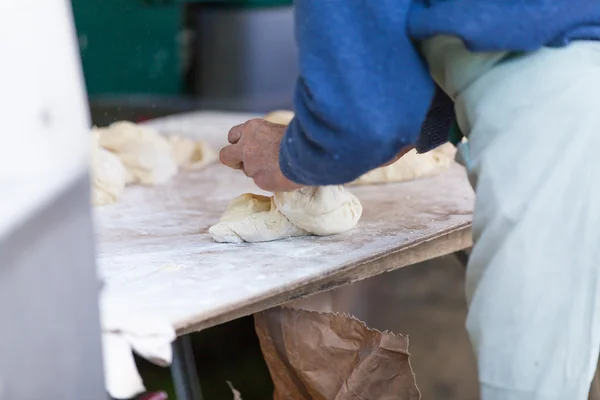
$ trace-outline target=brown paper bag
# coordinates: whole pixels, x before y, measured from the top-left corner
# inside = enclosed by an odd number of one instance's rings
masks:
[[[420,396],[409,361],[408,339],[402,336],[370,329],[361,321],[345,314],[322,313],[285,307],[278,307],[255,315],[255,325],[261,348],[275,386],[274,400],[419,400]]]

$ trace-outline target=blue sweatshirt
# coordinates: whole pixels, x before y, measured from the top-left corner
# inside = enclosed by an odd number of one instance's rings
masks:
[[[452,103],[436,86],[414,42],[442,34],[460,36],[471,51],[533,51],[543,46],[563,46],[574,40],[600,40],[600,0],[296,0],[296,37],[299,53],[300,76],[297,82],[294,99],[295,118],[290,125],[281,144],[280,165],[285,176],[295,182],[308,185],[326,185],[347,183],[390,160],[404,147],[415,144],[420,152],[426,151],[447,139],[449,121],[453,118]]]

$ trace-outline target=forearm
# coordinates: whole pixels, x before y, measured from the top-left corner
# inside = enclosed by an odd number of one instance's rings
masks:
[[[294,102],[296,116],[290,125],[281,144],[280,165],[285,176],[294,182],[311,185],[323,185],[347,183],[393,159],[402,149],[414,144],[432,99],[434,84],[417,51],[404,32],[405,18],[409,2],[349,2],[332,0],[326,2],[298,1],[296,7],[301,76],[297,84]]]

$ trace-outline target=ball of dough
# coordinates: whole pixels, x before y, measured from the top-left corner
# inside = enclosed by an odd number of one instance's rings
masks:
[[[100,147],[98,141],[99,140],[97,132],[92,132],[92,142],[90,170],[92,185],[91,199],[94,206],[100,206],[110,204],[115,202],[124,190],[128,176],[128,173],[123,164],[117,156],[110,152]]]
[[[283,125],[287,125],[291,122],[294,117],[294,112],[286,110],[277,110],[269,113],[263,118],[266,120],[275,123]]]
[[[218,155],[205,143],[176,135],[172,135],[168,137],[168,141],[173,150],[173,158],[178,166],[188,169],[198,168],[208,164],[216,160]]]
[[[356,225],[362,214],[362,205],[356,197],[341,186],[326,186],[322,187],[305,187],[294,191],[275,193],[273,197],[274,203],[278,211],[282,213],[292,224],[315,235],[324,236],[340,233],[351,229]]]
[[[174,158],[173,150],[167,139],[151,128],[126,121],[112,123],[108,128],[95,129],[99,134],[99,140],[100,146],[115,153],[123,163],[131,175],[134,183],[139,183],[147,185],[160,184],[165,182],[175,175],[177,168]]]
[[[434,175],[442,172],[450,168],[454,161],[455,147],[448,143],[435,149],[423,154],[418,154],[415,149],[411,150],[394,163],[388,166],[377,168],[363,175],[356,180],[350,183],[349,186],[376,184],[405,181]]]
[[[244,242],[262,242],[312,234],[322,236],[341,233],[353,228],[357,223],[362,213],[362,206],[357,198],[340,186],[326,186],[324,187],[309,187],[290,192],[277,193],[273,196],[269,197],[252,194],[244,194],[231,201],[222,217],[217,224],[209,228],[209,232],[215,241],[220,242],[239,243]]]

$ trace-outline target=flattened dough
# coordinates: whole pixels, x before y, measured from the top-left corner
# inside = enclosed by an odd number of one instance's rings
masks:
[[[341,186],[325,186],[323,187],[308,187],[289,192],[276,193],[271,197],[252,194],[243,194],[230,202],[225,212],[217,224],[209,228],[209,232],[215,241],[232,243],[272,241],[297,236],[313,235],[323,236],[341,233],[352,229],[358,222],[362,213],[362,205],[356,197]]]
[[[167,139],[151,128],[126,121],[116,122],[105,128],[94,128],[99,134],[99,142],[100,146],[115,153],[123,163],[133,178],[131,183],[140,183],[146,185],[162,184],[177,173],[177,166],[174,159],[173,150]]]
[[[167,139],[172,148],[174,161],[177,165],[186,169],[192,169],[204,166],[214,161],[216,161],[217,157],[216,153],[205,143],[176,135],[170,135]]]
[[[99,140],[97,131],[91,133],[92,142],[90,172],[92,183],[92,190],[91,197],[93,206],[100,206],[114,203],[119,197],[125,188],[128,177],[128,172],[118,157],[112,153],[100,147],[98,142]]]
[[[451,144],[447,143],[424,154],[417,154],[415,149],[411,150],[394,163],[388,166],[377,168],[363,175],[356,180],[348,184],[348,186],[376,184],[405,181],[435,175],[444,171],[450,168],[454,161],[455,147]]]

